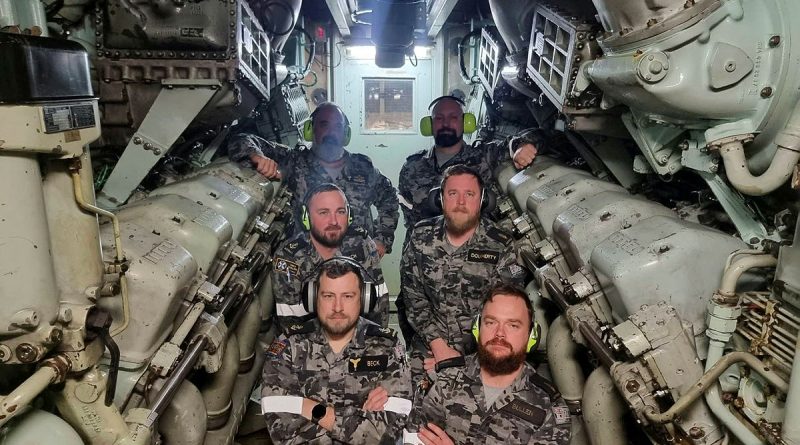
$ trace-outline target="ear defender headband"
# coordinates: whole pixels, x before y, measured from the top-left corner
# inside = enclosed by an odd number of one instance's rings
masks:
[[[302,134],[305,141],[313,142],[314,137],[313,122],[319,110],[326,106],[318,106],[310,116],[303,124],[303,132]],[[344,134],[342,142],[343,147],[349,144],[351,137],[351,128],[349,122],[349,120],[342,110],[338,106],[332,105],[328,105],[328,107],[335,107],[339,110],[343,117],[345,122]]]
[[[481,191],[481,201],[480,208],[482,212],[492,212],[496,205],[497,198],[494,192],[485,185],[478,176],[475,176],[478,180]],[[431,189],[428,196],[428,204],[429,208],[438,210],[440,213],[443,209],[444,194],[443,187],[445,180],[443,179],[440,186]],[[473,174],[464,172],[463,174]]]
[[[534,350],[537,346],[541,331],[541,328],[535,320],[531,320],[531,328],[526,346],[526,353],[529,353]],[[480,313],[475,319],[473,323],[471,331],[473,336],[478,344],[480,344],[480,326],[481,318]]]
[[[476,131],[477,127],[477,123],[475,115],[466,111],[463,115],[463,130],[464,134],[470,134]],[[420,121],[420,131],[421,135],[426,137],[433,136],[433,125],[432,118],[430,115],[423,117]],[[460,104],[463,109],[466,105],[463,100],[454,96],[446,95],[435,99],[431,102],[428,108],[430,110],[439,102],[447,99],[452,100]]]
[[[336,256],[322,262],[322,263],[315,268],[312,274],[314,278],[305,282],[302,289],[301,294],[302,303],[306,311],[311,314],[315,313],[317,308],[316,301],[322,274],[324,271],[324,265],[334,262],[339,262],[347,264],[354,268],[360,280],[361,310],[361,315],[365,315],[373,311],[376,305],[379,296],[374,281],[370,276],[366,269],[359,263],[351,258],[342,256]]]
[[[306,231],[311,231],[311,225],[308,205],[310,201],[316,194],[328,191],[340,191],[344,197],[345,195],[345,207],[348,221],[348,225],[352,223],[352,215],[348,199],[342,189],[335,184],[331,183],[321,183],[310,189],[306,194],[303,204],[301,214],[301,223]]]

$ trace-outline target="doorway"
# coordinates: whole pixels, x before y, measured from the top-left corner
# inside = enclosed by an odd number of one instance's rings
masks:
[[[340,63],[334,70],[333,101],[340,105],[350,120],[352,133],[351,141],[347,148],[351,152],[364,154],[370,157],[373,163],[397,188],[400,170],[407,156],[419,150],[429,148],[433,141],[419,134],[418,121],[428,113],[427,106],[434,97],[433,59],[419,57],[415,66],[407,60],[404,67],[397,69],[385,69],[375,66],[373,57],[359,55],[342,48]],[[396,296],[400,289],[399,269],[405,230],[401,212],[392,252],[382,259],[382,269],[391,297]]]

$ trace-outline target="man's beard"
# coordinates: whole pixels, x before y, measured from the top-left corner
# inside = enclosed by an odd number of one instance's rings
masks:
[[[327,226],[325,230],[319,230],[315,227],[311,226],[311,235],[317,242],[326,247],[331,248],[336,248],[340,246],[346,232],[338,225],[336,226]],[[338,234],[328,234],[326,233],[328,229],[339,229]]]
[[[525,360],[526,354],[525,350],[513,351],[510,344],[503,339],[495,338],[485,345],[481,344],[478,345],[478,357],[479,363],[482,369],[493,375],[507,375],[512,373],[518,369]],[[507,346],[510,352],[502,356],[497,356],[486,347],[492,344],[498,344]]]
[[[442,129],[434,135],[434,140],[437,146],[442,147],[450,147],[457,144],[461,140],[461,136],[457,135],[455,131],[450,129]]]
[[[342,158],[344,150],[338,140],[330,136],[325,136],[320,144],[314,144],[312,147],[314,154],[317,158],[325,162],[334,162]]]
[[[451,211],[444,214],[447,232],[454,236],[460,236],[477,227],[480,217],[480,213],[473,215],[469,215],[465,208],[459,207]],[[456,214],[463,214],[463,218],[456,219],[457,216],[462,216]]]
[[[321,318],[320,322],[324,331],[328,334],[329,337],[336,338],[343,336],[356,326],[359,317],[355,317],[352,321],[348,321],[344,318],[340,318],[332,320],[325,318]]]

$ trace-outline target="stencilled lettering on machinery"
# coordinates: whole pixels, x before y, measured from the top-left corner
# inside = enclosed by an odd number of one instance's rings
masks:
[[[619,248],[627,253],[632,256],[637,254],[645,248],[635,240],[620,232],[616,232],[609,237],[609,241]]]
[[[538,202],[542,202],[552,197],[556,194],[555,190],[548,184],[546,184],[536,190],[531,194],[530,198]]]
[[[592,216],[585,208],[580,206],[576,204],[572,204],[566,211],[577,219],[583,221],[587,220]]]

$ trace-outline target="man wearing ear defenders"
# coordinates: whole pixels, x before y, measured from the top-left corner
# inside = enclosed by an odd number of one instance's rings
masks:
[[[375,244],[364,229],[350,224],[350,207],[342,190],[334,184],[324,182],[309,190],[303,202],[301,223],[305,231],[294,236],[283,243],[276,252],[273,261],[271,275],[273,293],[276,303],[276,317],[280,331],[293,324],[306,322],[313,317],[301,304],[303,283],[313,278],[314,271],[324,261],[335,256],[345,256],[353,259],[364,267],[378,291],[374,307],[365,315],[368,319],[383,326],[387,326],[389,309],[388,292],[382,274],[379,255]]]
[[[478,172],[485,183],[489,184],[492,179],[492,172],[501,162],[512,159],[517,170],[526,167],[533,162],[537,152],[544,148],[546,140],[544,133],[537,129],[527,130],[507,140],[488,142],[480,142],[474,145],[467,145],[463,138],[464,133],[473,133],[477,126],[475,116],[470,113],[464,113],[464,102],[455,96],[443,96],[434,100],[429,106],[431,114],[420,121],[420,130],[423,136],[434,136],[434,147],[413,154],[408,157],[400,172],[398,189],[401,198],[400,202],[408,235],[416,223],[425,218],[438,215],[437,211],[425,205],[430,190],[439,184],[443,171],[449,166],[459,164],[470,166]]]
[[[444,172],[439,195],[443,216],[424,220],[417,224],[404,249],[401,264],[401,277],[406,304],[405,313],[415,333],[410,343],[412,379],[423,390],[426,383],[426,372],[433,370],[436,364],[445,360],[474,352],[474,344],[470,332],[474,315],[479,311],[482,300],[492,286],[501,283],[509,283],[524,286],[527,271],[517,264],[511,235],[480,215],[485,200],[482,180],[476,171],[462,165],[447,167]]]
[[[304,324],[293,325],[269,347],[263,372],[262,407],[272,441],[277,444],[393,444],[401,434],[412,407],[410,378],[404,349],[393,330],[381,327],[359,316],[369,311],[375,295],[374,283],[369,282],[365,270],[356,262],[346,257],[334,257],[321,264],[315,276],[308,286],[303,303],[309,312],[316,313],[316,318]]]
[[[303,127],[303,137],[312,143],[310,150],[294,150],[247,133],[235,135],[228,143],[228,155],[232,161],[249,163],[268,179],[283,179],[296,198],[302,198],[314,186],[321,183],[334,183],[342,189],[348,198],[353,210],[352,218],[354,224],[366,229],[374,240],[381,256],[386,252],[390,252],[399,218],[397,193],[390,180],[383,175],[366,155],[349,153],[344,147],[349,143],[351,132],[348,119],[337,105],[329,102],[319,104]],[[300,231],[302,210],[299,202],[295,202],[293,213],[296,233]],[[377,221],[372,218],[372,205],[377,209]]]
[[[463,444],[521,444],[564,445],[569,443],[571,422],[570,413],[563,399],[551,383],[537,374],[533,366],[526,362],[526,354],[537,345],[539,331],[534,321],[532,304],[523,290],[512,286],[499,286],[492,289],[484,301],[482,311],[474,322],[473,333],[478,343],[478,354],[466,357],[464,365],[443,370],[422,403],[414,408],[409,428],[416,433],[404,432],[404,443],[432,445]]]

